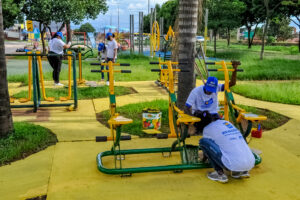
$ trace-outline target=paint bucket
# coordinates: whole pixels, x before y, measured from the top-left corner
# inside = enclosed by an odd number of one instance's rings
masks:
[[[144,109],[143,110],[142,116],[143,122],[143,128],[146,129],[153,129],[160,130],[161,126],[161,119],[162,115],[161,111],[157,109],[146,108]]]

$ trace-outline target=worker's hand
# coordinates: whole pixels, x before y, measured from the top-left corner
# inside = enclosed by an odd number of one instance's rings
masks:
[[[69,46],[72,46],[70,45],[72,44],[70,40],[68,43]]]

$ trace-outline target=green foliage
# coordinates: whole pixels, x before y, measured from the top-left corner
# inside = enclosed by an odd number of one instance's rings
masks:
[[[163,3],[161,7],[157,4],[155,7],[156,9],[156,19],[159,23],[159,18],[162,17],[164,18],[164,33],[167,33],[169,26],[172,26],[173,29],[175,22],[176,18],[178,15],[178,10],[179,0],[169,0],[164,3]],[[150,14],[144,16],[144,26],[143,28],[145,33],[150,33]]]
[[[293,81],[289,82],[262,82],[244,83],[236,85],[233,89],[234,92],[250,98],[266,101],[276,102],[286,104],[293,104],[300,105],[299,92],[300,94],[300,82],[298,81]]]
[[[96,31],[94,27],[89,23],[84,23],[86,24],[82,24],[79,29],[79,32],[86,32],[86,33],[90,32],[94,33]]]
[[[219,1],[211,0],[207,0],[207,1],[206,5],[209,10],[208,24],[208,28],[213,30],[216,31],[221,28],[229,28],[230,30],[234,28],[242,26],[241,15],[245,10],[247,6],[242,2],[238,0],[225,0]]]
[[[133,135],[146,136],[148,136],[142,130],[142,110],[145,108],[152,108],[160,110],[162,113],[162,122],[161,131],[165,133],[169,133],[168,120],[168,101],[164,100],[155,100],[153,101],[145,102],[134,104],[130,104],[120,107],[117,108],[118,113],[119,113],[123,116],[128,118],[133,119],[133,123],[126,125],[122,126],[122,132],[128,133]],[[110,118],[110,114],[109,110],[107,110],[100,113],[101,117],[103,117],[103,121],[107,125],[106,121]]]
[[[2,0],[2,4],[3,20],[4,29],[8,28],[14,25],[15,24],[17,19],[21,22],[23,21],[22,16],[21,9],[24,3],[24,0]]]
[[[267,41],[266,39],[266,44],[269,45],[275,42],[276,41],[275,37],[272,36],[268,36]]]
[[[277,17],[272,20],[269,27],[268,34],[270,36],[277,37],[277,41],[284,41],[293,37],[293,27],[290,27],[289,25],[291,21],[288,17]]]
[[[54,145],[57,141],[56,137],[50,130],[40,126],[32,124],[21,122],[15,122],[14,125],[15,131],[4,138],[0,138],[0,166],[4,165],[16,160],[24,158],[32,154],[42,150],[46,148],[51,145]]]
[[[162,4],[159,14],[159,17],[163,17],[164,19],[164,33],[167,33],[170,25],[173,29],[174,27],[175,22],[177,15],[178,17],[178,11],[179,1],[177,0],[170,0]]]
[[[90,99],[108,97],[109,95],[108,90],[108,86],[104,86],[102,87],[90,87],[78,88],[78,98],[79,100],[84,99]],[[57,100],[59,100],[59,97],[63,97],[68,96],[68,88],[54,88],[56,89],[50,88],[46,88],[46,93],[47,97],[53,97]],[[120,86],[116,86],[115,89],[115,95],[119,96],[120,95],[132,94],[132,89],[127,87]],[[18,98],[23,98],[28,96],[28,91],[26,90],[27,91],[22,91],[13,95],[13,97]]]

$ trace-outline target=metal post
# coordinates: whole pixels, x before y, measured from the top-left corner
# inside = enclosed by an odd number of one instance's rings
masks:
[[[130,15],[130,49],[131,53],[134,53],[134,15]]]
[[[205,16],[205,25],[204,40],[204,54],[206,55],[207,40],[207,34],[208,20],[208,11],[209,13],[208,9],[206,9]]]
[[[153,22],[153,13],[154,11],[153,10],[155,9],[151,8],[150,21],[150,34],[151,34]]]
[[[139,12],[139,54],[143,54],[143,12]]]
[[[159,22],[160,28],[160,51],[163,51],[164,47],[163,48],[164,44],[164,18],[162,17],[160,17],[160,24]]]

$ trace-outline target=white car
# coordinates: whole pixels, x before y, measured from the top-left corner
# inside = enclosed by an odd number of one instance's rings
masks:
[[[199,42],[204,42],[204,37],[202,36],[196,36],[196,41]]]

